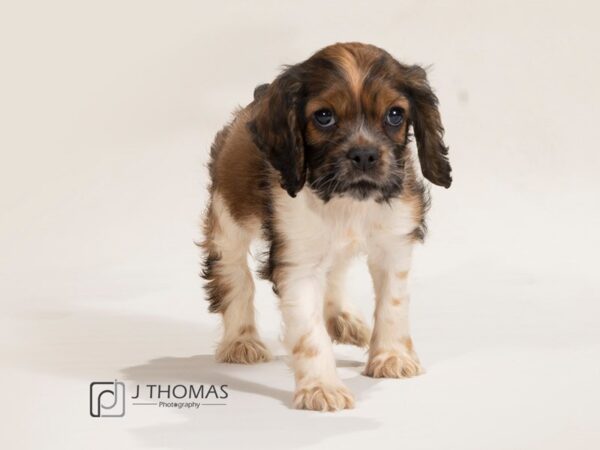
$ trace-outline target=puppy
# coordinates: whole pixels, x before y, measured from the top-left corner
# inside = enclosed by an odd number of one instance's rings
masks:
[[[285,328],[284,341],[290,355],[296,383],[294,406],[301,409],[328,411],[354,407],[353,397],[337,375],[331,341],[370,348],[364,376],[398,378],[417,375],[422,371],[409,333],[407,281],[413,244],[424,239],[428,195],[409,152],[411,126],[417,143],[421,172],[430,182],[448,188],[452,181],[437,100],[421,67],[401,64],[381,48],[356,42],[327,46],[302,63],[287,67],[271,84],[257,87],[253,103],[235,113],[234,120],[218,133],[211,149],[210,176],[210,201],[204,220],[204,272],[209,311],[222,314],[224,333],[215,357],[222,362],[251,364],[271,359],[256,330],[253,305],[254,283],[246,261],[251,240],[263,236],[270,247],[260,275],[271,281],[279,299]],[[376,296],[373,333],[347,302],[342,289],[345,272],[352,257],[360,252],[366,253]]]

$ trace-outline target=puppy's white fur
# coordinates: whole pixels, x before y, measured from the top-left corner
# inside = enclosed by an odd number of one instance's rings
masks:
[[[326,328],[326,321],[346,312],[353,318],[351,307],[345,303],[343,293],[343,274],[350,258],[361,252],[366,253],[376,295],[375,322],[365,374],[376,377],[387,376],[401,377],[417,374],[421,369],[412,348],[409,332],[407,277],[410,266],[413,241],[411,233],[418,225],[413,203],[401,197],[386,203],[379,203],[372,200],[358,201],[351,198],[335,198],[325,203],[308,189],[304,189],[293,199],[282,190],[275,193],[273,200],[273,225],[284,242],[278,263],[284,268],[277,283],[284,325],[284,343],[289,352],[296,377],[295,406],[313,409],[341,409],[353,406],[352,397],[337,375],[331,340]],[[253,362],[269,359],[268,353],[256,335],[252,300],[254,285],[247,264],[246,256],[251,240],[260,236],[258,223],[248,222],[242,225],[234,221],[217,192],[212,200],[219,219],[219,246],[222,251],[222,267],[226,267],[226,273],[221,273],[234,289],[228,293],[223,318],[225,332],[217,354],[225,362],[229,353],[244,345]],[[249,326],[253,332],[239,336],[239,330]]]

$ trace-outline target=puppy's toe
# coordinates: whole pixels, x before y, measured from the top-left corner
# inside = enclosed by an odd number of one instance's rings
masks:
[[[270,353],[266,347],[258,338],[249,336],[251,337],[241,337],[233,341],[221,343],[216,354],[217,361],[225,363],[252,364],[271,360],[271,356]]]
[[[366,347],[369,343],[371,333],[370,329],[360,317],[348,312],[342,312],[335,316],[330,318],[327,322],[327,329],[332,341],[337,343],[354,345],[360,347]]]
[[[411,352],[400,352],[391,351],[387,352],[380,352],[369,358],[363,374],[364,375],[375,378],[406,378],[422,374],[423,370],[416,355]]]
[[[350,409],[354,407],[354,399],[352,394],[344,385],[340,384],[334,385],[322,383],[315,384],[300,388],[295,392],[294,399],[294,407],[297,409],[302,409],[326,412],[327,411],[336,411],[346,409]]]

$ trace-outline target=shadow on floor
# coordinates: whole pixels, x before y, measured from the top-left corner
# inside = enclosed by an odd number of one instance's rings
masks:
[[[230,395],[225,406],[202,406],[197,409],[185,409],[177,410],[185,420],[178,423],[166,423],[133,429],[134,435],[146,446],[184,449],[201,447],[208,448],[255,448],[268,449],[297,448],[318,443],[336,435],[376,429],[379,425],[377,421],[367,418],[356,417],[358,410],[329,413],[292,410],[293,377],[283,357],[278,357],[272,362],[251,366],[234,365],[217,363],[211,353],[186,357],[166,357],[154,359],[145,364],[125,368],[121,371],[123,379],[138,383],[185,384],[221,385],[226,384]],[[343,379],[359,401],[379,381],[360,376],[362,363],[357,361],[340,360],[337,365],[353,372],[354,376]],[[137,406],[148,408],[157,408],[157,406]]]
[[[379,382],[359,375],[364,362],[345,357],[337,363],[344,381],[356,396],[357,409],[335,413],[321,413],[292,410],[293,375],[282,356],[269,363],[250,366],[219,364],[207,349],[213,346],[219,333],[209,325],[163,317],[126,314],[94,310],[48,311],[22,315],[18,317],[31,331],[28,339],[21,341],[15,349],[13,362],[19,367],[83,381],[122,379],[129,383],[214,384],[228,384],[230,395],[227,406],[217,406],[194,410],[156,411],[128,409],[127,416],[139,423],[153,424],[129,429],[142,446],[180,449],[203,448],[234,448],[289,449],[320,443],[334,436],[376,429],[381,425],[376,420],[360,417],[360,402]],[[203,354],[193,355],[200,348]],[[156,354],[169,356],[153,358]]]

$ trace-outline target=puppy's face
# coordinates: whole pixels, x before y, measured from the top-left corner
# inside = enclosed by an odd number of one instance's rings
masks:
[[[249,125],[256,143],[267,155],[271,163],[281,174],[283,187],[293,196],[306,182],[325,202],[334,196],[350,196],[360,200],[371,198],[386,200],[401,192],[404,173],[404,161],[410,126],[414,127],[423,172],[430,181],[448,187],[450,183],[450,167],[446,158],[447,150],[442,140],[443,131],[437,107],[437,99],[430,89],[422,68],[403,66],[381,49],[364,44],[336,44],[320,51],[305,62],[289,68],[265,90],[257,101],[255,118]]]
[[[360,199],[373,197],[385,199],[400,191],[402,183],[404,154],[408,133],[408,119],[410,112],[410,103],[406,95],[388,77],[395,69],[392,62],[376,51],[357,53],[364,58],[356,59],[355,47],[326,49],[321,56],[334,63],[334,69],[322,71],[318,76],[327,80],[327,88],[306,86],[307,95],[303,118],[305,123],[304,138],[308,185],[326,200],[335,195],[347,195]]]

